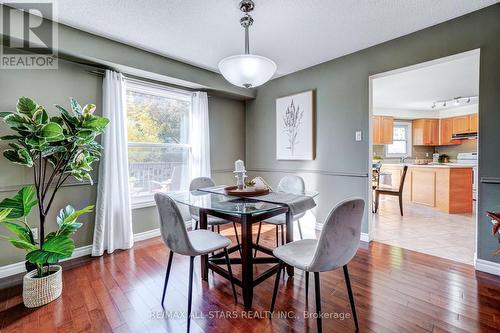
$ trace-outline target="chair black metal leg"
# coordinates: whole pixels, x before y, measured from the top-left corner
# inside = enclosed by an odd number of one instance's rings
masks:
[[[301,229],[300,220],[297,220],[298,228],[301,241],[303,238],[302,230]]]
[[[309,273],[307,270],[305,273],[305,291],[306,301],[306,305],[308,302],[308,297],[309,281]]]
[[[220,225],[217,225],[217,233],[221,234],[220,233]]]
[[[258,244],[260,239],[261,230],[262,224],[262,222],[259,222],[258,233],[257,232],[256,244]],[[256,257],[257,253],[257,249],[255,249],[254,253],[254,257]]]
[[[161,301],[162,307],[163,307],[166,291],[170,273],[173,256],[173,251],[170,250],[169,256],[166,273],[163,290],[162,303]]]
[[[235,234],[236,240],[238,247],[239,253],[240,251],[240,257],[242,254],[241,244],[240,243],[238,234],[236,224],[237,223],[233,222],[233,226]]]
[[[318,314],[317,321],[317,332],[320,333],[322,332],[322,328],[321,307],[321,302],[320,285],[320,281],[319,272],[314,272],[315,288],[316,308],[317,316]]]
[[[379,203],[379,194],[376,190],[375,195],[375,213],[379,212],[378,211]]]
[[[235,303],[237,303],[237,295],[233,279],[232,271],[227,248],[224,248],[224,252],[227,264],[228,272],[232,288],[233,295],[234,297]]]
[[[195,225],[193,230],[197,230],[198,228],[198,222],[199,221],[195,220]]]
[[[190,259],[189,280],[188,299],[188,307],[187,316],[188,314],[187,323],[187,332],[191,331],[190,330],[191,315],[192,297],[193,276],[193,274],[194,256],[191,256]]]
[[[274,287],[272,301],[270,309],[270,312],[273,312],[275,304],[275,302],[279,285],[279,282],[281,271],[283,267],[284,266],[282,261],[280,259],[279,264],[279,266],[276,275],[275,285]]]
[[[279,247],[279,226],[277,225],[275,226],[276,242],[276,247]]]
[[[401,216],[403,216],[403,200],[402,195],[399,195],[399,203]]]
[[[351,308],[353,314],[353,318],[355,323],[356,331],[360,330],[359,329],[357,315],[355,307],[354,299],[351,286],[347,265],[344,265],[343,268],[345,280],[348,292]]]

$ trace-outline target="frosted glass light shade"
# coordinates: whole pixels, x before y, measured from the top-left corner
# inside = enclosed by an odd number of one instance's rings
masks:
[[[259,86],[268,81],[274,74],[276,72],[277,66],[272,60],[262,56],[250,54],[242,54],[228,57],[221,60],[218,65],[220,71],[226,80],[235,85],[240,87],[251,88]]]

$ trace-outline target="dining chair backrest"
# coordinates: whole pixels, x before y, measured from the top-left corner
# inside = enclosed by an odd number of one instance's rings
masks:
[[[281,179],[278,185],[277,191],[279,192],[283,192],[302,195],[305,193],[305,183],[302,177],[293,175],[287,175]]]
[[[399,189],[398,189],[401,194],[403,191],[405,180],[408,168],[408,167],[406,164],[403,168],[403,170],[400,181]]]
[[[158,192],[153,195],[159,212],[160,220],[160,229],[162,238],[165,243],[173,252],[185,255],[192,255],[197,252],[193,247],[189,239],[184,221],[178,207],[174,200],[170,198],[167,194]]]
[[[208,177],[198,177],[196,178],[195,178],[190,182],[189,191],[193,191],[202,188],[214,186],[217,184],[210,178]],[[193,207],[189,207],[190,213],[192,217],[198,216],[199,212],[198,208]]]
[[[329,271],[345,265],[352,259],[356,252],[360,241],[361,227],[365,204],[364,200],[360,198],[355,198],[342,201],[333,208],[323,226],[313,258],[309,266],[309,270],[314,272]]]

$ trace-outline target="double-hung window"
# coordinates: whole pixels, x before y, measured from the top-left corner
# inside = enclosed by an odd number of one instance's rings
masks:
[[[188,189],[190,154],[190,147],[188,143],[191,108],[191,93],[169,89],[165,87],[128,80],[126,86],[126,101],[128,142],[129,182],[132,202],[133,206],[147,205],[153,201],[154,192],[161,192],[184,190]]]
[[[393,127],[393,143],[386,145],[386,157],[396,157],[411,156],[412,150],[412,145],[411,138],[412,136],[411,129],[412,131],[411,122],[407,121],[395,121]]]

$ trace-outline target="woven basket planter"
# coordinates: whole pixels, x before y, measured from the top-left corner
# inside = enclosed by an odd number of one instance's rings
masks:
[[[40,278],[36,278],[37,271],[35,270],[28,272],[23,279],[23,301],[25,306],[29,308],[38,307],[47,304],[56,299],[62,294],[62,267],[58,265],[50,265],[50,271],[55,272],[47,276]],[[47,267],[44,267],[44,274],[47,270]]]

